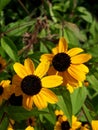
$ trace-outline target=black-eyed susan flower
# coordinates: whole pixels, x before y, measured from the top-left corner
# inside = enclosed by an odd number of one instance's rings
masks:
[[[5,69],[6,65],[6,60],[4,59],[0,56],[0,72],[1,72]]]
[[[76,119],[78,118],[73,115],[72,118],[72,126],[70,126],[70,125],[67,118],[61,110],[59,111],[60,110],[56,110],[55,113],[57,117],[57,121],[54,127],[54,130],[75,130],[81,127],[81,122],[80,122]]]
[[[0,83],[0,104],[1,104],[3,100],[8,100],[8,99],[10,96],[10,80],[2,80]]]
[[[13,67],[14,67],[15,72],[18,74],[14,76],[12,82],[13,86],[17,86],[15,88],[15,92],[16,96],[22,95],[23,97],[23,102],[22,102],[24,107],[28,109],[32,109],[32,105],[35,104],[39,109],[47,107],[47,102],[51,103],[52,104],[56,103],[58,101],[57,96],[50,90],[46,88],[52,88],[57,86],[61,84],[62,82],[62,77],[57,75],[48,76],[42,77],[47,73],[49,66],[50,63],[48,62],[49,63],[44,62],[39,64],[37,68],[35,70],[33,62],[28,58],[24,60],[24,65],[23,65],[19,63],[15,63]]]
[[[91,124],[92,128],[92,130],[98,130],[98,120],[92,120]]]
[[[68,49],[68,45],[66,41],[62,36],[59,41],[59,43],[56,47],[52,49],[52,54],[43,54],[40,59],[41,63],[42,62],[45,60],[49,61],[51,65],[48,73],[49,75],[58,73],[59,76],[60,74],[63,78],[63,84],[65,87],[65,84],[71,93],[73,91],[73,87],[76,87],[81,85],[81,82],[85,80],[86,79],[86,75],[89,71],[88,67],[86,65],[82,64],[86,62],[90,59],[91,59],[91,55],[89,54],[78,54],[84,51],[83,50],[83,49],[76,47],[77,48],[73,48],[69,50]]]

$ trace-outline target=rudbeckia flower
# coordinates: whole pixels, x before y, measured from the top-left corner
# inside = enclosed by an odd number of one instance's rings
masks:
[[[24,107],[28,109],[32,109],[32,105],[34,105],[40,109],[47,107],[47,102],[51,103],[52,104],[56,103],[58,100],[56,95],[50,90],[47,88],[52,88],[60,85],[61,83],[62,85],[62,80],[63,80],[61,76],[55,75],[42,77],[47,73],[49,66],[49,61],[47,64],[46,62],[40,63],[36,69],[34,67],[33,61],[31,59],[27,58],[24,62],[24,65],[20,64],[21,63],[16,63],[13,65],[14,69],[17,74],[17,75],[14,76],[12,82],[13,86],[17,86],[15,88],[15,95],[17,96],[22,95],[23,97],[23,102],[22,102]]]
[[[91,124],[92,128],[92,130],[98,130],[98,120],[92,120]]]
[[[0,71],[1,73],[3,69],[4,70],[6,66],[6,62],[5,59],[3,59],[0,55]]]
[[[10,80],[2,80],[0,83],[0,104],[1,104],[3,100],[7,100],[10,96]]]
[[[73,88],[71,88],[71,86],[74,87],[80,86],[82,81],[84,81],[86,79],[86,75],[89,71],[88,67],[87,66],[82,63],[84,63],[91,59],[91,55],[89,54],[78,54],[84,51],[83,50],[83,49],[76,47],[77,48],[73,48],[69,50],[68,49],[68,45],[66,41],[62,36],[59,41],[59,43],[56,47],[52,49],[52,54],[43,54],[40,59],[41,63],[42,62],[45,60],[49,61],[51,65],[48,73],[49,75],[58,73],[59,76],[60,74],[63,78],[63,85],[68,87],[69,91],[73,92]]]
[[[81,127],[81,122],[80,122],[76,119],[78,118],[73,115],[72,118],[72,126],[70,126],[70,125],[67,118],[61,110],[59,111],[60,110],[56,110],[55,113],[57,117],[57,121],[54,127],[54,130],[75,130]]]

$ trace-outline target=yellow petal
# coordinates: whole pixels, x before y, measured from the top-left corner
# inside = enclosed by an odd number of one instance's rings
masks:
[[[79,66],[83,72],[88,73],[89,71],[88,67],[86,65],[82,64],[79,65]]]
[[[32,60],[28,58],[26,60],[25,58],[24,65],[28,74],[29,75],[33,74],[34,70],[34,65]]]
[[[46,88],[42,88],[42,91],[41,92],[43,96],[47,103],[48,102],[52,104],[56,103],[58,100],[57,96],[50,90]]]
[[[69,71],[65,71],[64,73],[63,71],[63,80],[65,84],[65,85],[69,83],[69,84],[73,86],[78,85],[78,81],[67,72]]]
[[[71,57],[77,55],[79,53],[85,51],[81,48],[73,48],[69,50],[68,50],[67,54]]]
[[[53,58],[53,54],[44,54],[42,55],[41,56],[40,61],[50,61],[51,62]]]
[[[84,81],[86,79],[85,72],[84,74],[83,70],[81,70],[80,66],[76,65],[71,65],[68,69],[69,74],[74,78],[79,81]]]
[[[17,85],[15,86],[20,86],[21,84],[22,79],[17,75],[14,75],[12,79],[12,84]]]
[[[72,119],[72,128],[76,130],[76,129],[80,128],[81,124],[81,122],[77,121],[77,119],[73,114]]]
[[[30,111],[32,108],[33,102],[33,98],[31,97],[27,97],[26,104],[27,107]]]
[[[66,38],[61,37],[59,41],[58,50],[59,48],[59,53],[64,52],[66,52],[68,48],[68,45],[66,40],[64,39]]]
[[[13,66],[14,69],[17,74],[20,78],[25,78],[23,77],[27,76],[27,72],[25,68],[22,64],[18,63],[15,63]]]
[[[55,56],[58,52],[59,53],[58,46],[52,49],[52,52]]]
[[[30,126],[29,126],[24,130],[34,130],[34,128]]]
[[[67,88],[71,94],[72,92],[73,94],[74,88],[75,87],[70,86],[72,85],[67,84]]]
[[[47,102],[46,101],[41,94],[36,94],[38,95],[34,95],[33,98],[34,104],[40,109],[48,107],[47,106]]]
[[[50,62],[48,61],[42,61],[38,66],[35,71],[34,74],[41,78],[46,74],[49,68],[50,64]]]
[[[46,88],[51,88],[56,87],[62,84],[63,82],[63,78],[60,76],[54,75],[50,75],[52,76],[47,76],[41,79],[42,83],[42,86]]]
[[[79,64],[84,63],[91,59],[91,55],[89,54],[80,54],[78,55],[77,55],[73,57],[71,57],[71,63],[75,64]]]
[[[92,130],[98,130],[98,120],[92,120],[91,124],[92,128]]]

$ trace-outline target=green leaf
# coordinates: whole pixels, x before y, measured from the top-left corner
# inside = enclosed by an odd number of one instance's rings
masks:
[[[60,91],[60,95],[61,95],[63,96],[58,96],[59,101],[58,102],[57,104],[59,107],[64,113],[67,117],[70,124],[71,126],[72,120],[72,106],[71,101],[70,94],[68,90],[65,89]]]
[[[92,117],[91,117],[89,109],[84,105],[83,104],[82,109],[83,111],[86,116],[86,117],[89,122],[90,124],[92,120]]]
[[[7,129],[9,122],[7,116],[6,118],[5,116],[0,124],[0,130],[7,130]]]
[[[14,44],[8,37],[5,37],[1,38],[1,45],[2,47],[11,59],[15,61],[18,59],[16,46]]]
[[[49,53],[48,49],[46,45],[46,43],[40,42],[40,52],[47,53]]]
[[[79,14],[79,16],[89,23],[92,23],[92,19],[93,21],[92,16],[90,12],[85,9],[87,8],[82,7],[78,7],[77,10],[82,14]]]
[[[95,79],[97,78],[93,75],[91,75],[87,77],[87,79],[92,86],[92,87],[98,94],[98,79]]]
[[[4,7],[12,0],[0,0],[0,11],[4,9]]]
[[[9,115],[9,117],[15,120],[16,121],[20,122],[20,121],[28,118],[32,116],[36,116],[37,115],[38,116],[39,114],[43,114],[47,113],[43,111],[38,111],[38,109],[34,109],[30,111],[27,110],[22,107],[18,106],[10,106],[5,108],[5,112]]]
[[[76,89],[75,89],[73,93],[71,95],[72,106],[73,112],[74,115],[78,113],[84,103],[85,100],[87,95],[87,91],[85,87],[81,87]]]

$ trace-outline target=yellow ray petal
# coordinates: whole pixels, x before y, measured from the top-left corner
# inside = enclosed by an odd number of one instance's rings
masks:
[[[79,66],[83,72],[88,73],[89,71],[88,67],[86,65],[82,64],[79,65]]]
[[[50,90],[46,88],[42,88],[42,91],[41,92],[43,96],[46,101],[52,104],[56,103],[58,100],[57,96]]]
[[[63,79],[66,84],[69,83],[71,85],[75,86],[77,84],[78,86],[78,81],[67,72],[69,71],[65,71],[63,74]]]
[[[38,66],[35,71],[34,74],[41,78],[46,74],[49,68],[50,64],[50,62],[48,61],[42,61]]]
[[[98,130],[98,120],[92,120],[91,125],[93,130]]]
[[[20,86],[21,84],[22,79],[17,75],[14,75],[12,79],[12,84],[17,85],[15,86]]]
[[[53,54],[44,54],[42,55],[41,56],[40,61],[50,61],[51,62],[53,58]]]
[[[71,63],[75,64],[79,64],[84,63],[91,59],[91,55],[89,54],[81,54],[71,57]]]
[[[29,96],[28,96],[26,100],[26,105],[29,110],[33,109],[32,108],[33,102],[33,98]]]
[[[34,128],[30,126],[29,126],[24,130],[34,130]]]
[[[52,52],[55,56],[58,52],[59,53],[58,46],[52,49]]]
[[[74,115],[72,117],[72,129],[76,129],[80,128],[81,124],[81,121],[80,123]]]
[[[30,75],[34,73],[34,65],[32,60],[28,58],[26,60],[25,58],[24,65],[27,71],[28,75]]]
[[[86,79],[85,72],[82,71],[80,67],[81,66],[75,65],[71,65],[68,69],[69,74],[74,78],[79,81],[84,81]]]
[[[46,100],[44,100],[42,95],[40,94],[36,94],[38,95],[34,95],[33,98],[34,104],[40,109],[47,107],[47,103]]]
[[[42,83],[42,86],[46,88],[51,88],[56,87],[62,84],[63,82],[63,78],[61,76],[55,75],[50,75],[52,76],[48,76],[41,79]]]
[[[23,78],[28,75],[27,74],[25,67],[21,64],[19,63],[15,63],[13,66],[14,69],[17,74],[20,78]]]
[[[64,39],[66,38],[61,37],[59,41],[58,47],[59,51],[59,53],[64,52],[66,52],[68,48],[68,45],[66,40]]]
[[[71,57],[77,55],[79,53],[85,51],[81,48],[73,48],[69,50],[68,50],[67,54]]]

